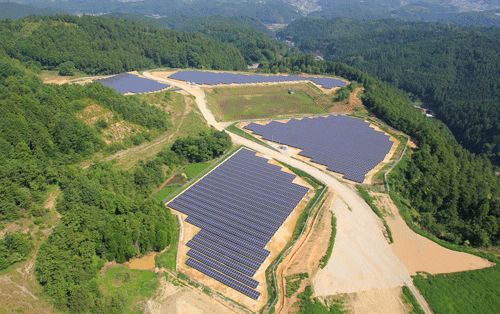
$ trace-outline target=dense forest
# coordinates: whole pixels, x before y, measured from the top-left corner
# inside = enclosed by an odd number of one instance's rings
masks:
[[[391,20],[367,22],[362,23],[348,20],[332,20],[304,19],[293,23],[280,35],[294,41],[299,49],[323,55],[326,59],[341,61],[370,73],[414,95],[423,101],[424,105],[434,110],[439,118],[446,123],[461,144],[475,153],[485,153],[498,165],[500,161],[500,74],[500,34],[497,29],[466,28],[427,23],[407,23]]]
[[[50,17],[30,17],[19,20],[0,20],[0,49],[4,49],[9,56],[48,69],[54,69],[65,62],[71,61],[79,70],[91,74],[107,74],[160,66],[171,67],[189,67],[234,70],[244,69],[246,65],[244,58],[238,49],[231,45],[216,41],[199,33],[188,33],[175,31],[159,26],[144,22],[111,18],[63,16],[54,16]]]
[[[238,48],[248,64],[257,63],[265,63],[270,62],[286,53],[287,49],[285,45],[271,38],[268,30],[257,20],[246,17],[237,17],[231,18],[215,16],[193,18],[189,17],[165,18],[156,19],[157,22],[180,31],[199,32],[215,40],[232,44]]]
[[[420,111],[413,107],[411,101],[406,94],[362,71],[341,63],[318,61],[311,55],[292,55],[271,65],[265,71],[301,71],[336,75],[364,84],[365,90],[362,101],[370,111],[393,127],[406,133],[416,142],[417,148],[408,160],[403,161],[390,175],[390,184],[418,211],[417,222],[423,227],[443,239],[456,243],[478,246],[498,245],[499,241],[500,196],[500,180],[495,173],[495,169],[486,157],[474,155],[460,145],[445,125],[438,120],[426,118]]]

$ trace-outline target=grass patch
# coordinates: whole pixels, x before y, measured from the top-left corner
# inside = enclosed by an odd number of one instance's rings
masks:
[[[271,149],[276,151],[276,149],[271,146],[263,141],[242,130],[236,126],[237,122],[236,122],[227,127],[226,130],[230,132],[252,141],[256,143]]]
[[[311,83],[303,84],[279,85],[250,86],[238,87],[225,87],[209,89],[206,93],[209,106],[218,121],[230,121],[261,118],[301,114],[318,114],[327,113],[329,108],[334,105],[332,97],[325,94]],[[289,93],[288,89],[293,89],[294,93]]]
[[[383,222],[386,231],[386,235],[389,240],[389,243],[393,243],[393,239],[391,230],[385,219],[385,218],[381,210],[376,206],[375,201],[372,196],[368,193],[369,192],[360,185],[356,185],[357,189],[362,198],[365,200],[374,212]]]
[[[164,268],[176,271],[176,260],[178,247],[180,227],[178,222],[176,219],[174,224],[173,222],[170,230],[170,245],[165,250],[165,251],[155,257],[155,264],[157,267]]]
[[[106,301],[111,303],[111,307],[118,312],[123,313],[142,313],[143,309],[143,303],[154,294],[159,285],[159,281],[155,273],[150,271],[136,270],[132,270],[122,265],[118,265],[109,269],[103,276],[99,278],[99,287]]]
[[[334,214],[332,214],[331,223],[332,229],[327,250],[325,254],[320,260],[320,265],[319,263],[320,268],[324,268],[327,264],[332,254],[335,241],[336,231],[336,218]]]
[[[289,298],[295,294],[298,290],[299,289],[301,284],[304,279],[308,278],[308,274],[306,273],[301,273],[297,274],[291,275],[285,278],[286,282],[286,296]]]
[[[343,300],[335,300],[329,304],[324,304],[316,298],[312,298],[312,289],[310,286],[306,286],[305,291],[298,295],[298,304],[300,308],[298,313],[309,314],[313,313],[316,314],[341,314],[346,313]]]
[[[179,184],[171,184],[173,185],[168,185],[166,186],[155,194],[154,194],[153,198],[159,202],[162,202],[171,195],[182,186]]]
[[[212,161],[207,161],[209,162],[192,163],[187,165],[184,169],[184,173],[185,173],[187,178],[190,180],[195,177],[199,174],[203,172],[207,167],[211,165]]]
[[[404,303],[410,306],[411,308],[410,314],[425,314],[425,313],[411,291],[407,286],[403,286],[402,289],[403,295],[403,299]]]
[[[456,273],[435,275],[420,274],[414,277],[414,282],[429,304],[433,312],[437,314],[444,313],[498,313],[500,306],[500,270],[498,265],[494,267],[480,270]]]

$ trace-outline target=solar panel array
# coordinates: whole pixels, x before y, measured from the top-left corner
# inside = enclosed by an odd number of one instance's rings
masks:
[[[114,76],[102,79],[96,80],[106,86],[115,89],[118,93],[122,94],[131,93],[143,93],[159,91],[168,87],[168,85],[164,84],[158,82],[153,80],[140,77],[132,74],[127,73],[123,73]]]
[[[170,78],[183,81],[191,82],[200,85],[238,84],[260,83],[283,82],[310,81],[321,86],[326,89],[330,89],[336,87],[341,87],[346,86],[346,82],[330,77],[309,77],[294,75],[274,75],[252,74],[242,74],[234,73],[216,72],[194,71],[180,71],[170,75]]]
[[[310,158],[315,162],[327,166],[329,170],[343,174],[345,178],[362,183],[367,173],[383,160],[391,148],[392,144],[387,135],[371,128],[368,123],[362,120],[345,116],[331,116],[326,117],[293,119],[286,123],[282,123],[274,121],[266,125],[252,123],[245,127],[268,140],[302,149],[300,155]]]
[[[282,171],[279,166],[269,164],[267,159],[256,156],[254,152],[247,149],[242,149],[167,205],[172,208],[187,215],[186,221],[202,229],[186,244],[190,249],[187,254],[189,258],[186,264],[253,299],[258,299],[260,294],[256,289],[260,283],[252,278],[270,253],[265,247],[282,224],[308,191],[306,187],[293,183],[296,176]]]

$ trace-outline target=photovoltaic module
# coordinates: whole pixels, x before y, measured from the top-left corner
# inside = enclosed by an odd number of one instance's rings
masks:
[[[260,283],[252,278],[270,253],[265,247],[290,214],[310,189],[292,182],[297,176],[282,171],[281,167],[270,164],[266,158],[256,156],[255,152],[245,149],[241,149],[215,169],[168,204],[169,207],[187,215],[186,221],[202,229],[186,244],[189,248],[186,264],[253,299],[258,299],[260,294],[256,289]]]
[[[160,83],[156,81],[149,79],[140,77],[132,74],[127,73],[124,73],[103,79],[95,80],[108,87],[115,89],[118,93],[122,94],[131,93],[138,93],[136,94],[151,92],[159,91],[168,87],[168,85]]]
[[[246,128],[268,140],[301,149],[300,155],[310,158],[314,162],[327,166],[329,170],[343,174],[345,178],[361,183],[363,182],[367,173],[381,162],[390,151],[392,143],[387,135],[370,127],[369,123],[353,117],[331,115],[327,117],[293,119],[286,123],[274,121],[265,125],[250,123]]]

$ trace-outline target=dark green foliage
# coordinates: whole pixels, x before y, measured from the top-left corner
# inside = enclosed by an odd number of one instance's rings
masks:
[[[390,185],[399,191],[420,214],[417,222],[438,237],[454,243],[469,243],[475,246],[497,245],[499,240],[499,230],[498,221],[500,214],[500,180],[495,174],[495,169],[486,158],[473,155],[459,145],[447,127],[437,120],[427,118],[412,106],[411,102],[405,94],[361,71],[339,63],[314,61],[314,57],[307,55],[288,56],[279,62],[271,64],[268,70],[276,69],[295,70],[307,69],[314,73],[324,73],[333,74],[360,82],[365,88],[363,102],[370,111],[393,127],[410,135],[418,147],[408,160],[404,160],[390,175]]]
[[[270,38],[265,28],[259,21],[246,17],[229,18],[212,16],[210,17],[200,17],[196,18],[188,17],[168,18],[158,19],[157,22],[181,31],[200,32],[207,36],[219,41],[232,44],[239,49],[248,64],[263,62],[263,63],[271,61],[286,52],[286,46]]]
[[[414,282],[429,304],[433,312],[437,314],[460,313],[497,313],[500,306],[500,287],[498,283],[500,280],[500,274],[499,265],[487,269],[455,273],[448,274],[434,275],[420,274],[414,277]]]
[[[15,21],[6,20],[0,22],[0,41],[8,54],[22,61],[33,61],[37,62],[47,69],[56,69],[66,62],[72,62],[77,69],[91,74],[104,73],[116,73],[138,69],[162,66],[173,67],[187,67],[221,69],[243,69],[245,65],[244,59],[238,50],[233,46],[214,41],[199,33],[183,33],[170,30],[144,22],[135,22],[112,18],[82,16],[55,16],[51,17],[30,17]]]
[[[228,134],[223,131],[212,131],[208,133],[202,133],[197,136],[189,136],[189,137],[176,140],[172,146],[172,151],[190,162],[204,162],[220,156],[231,146],[231,140]]]
[[[415,95],[423,101],[425,106],[434,110],[439,118],[446,123],[460,143],[473,152],[486,154],[496,163],[500,163],[500,87],[500,35],[497,29],[485,29],[456,27],[437,24],[400,22],[392,20],[361,22],[342,20],[303,19],[293,23],[280,35],[291,39],[303,50],[322,54],[326,59],[339,60],[370,73],[402,89]]]
[[[406,285],[402,287],[403,297],[403,301],[410,306],[411,306],[411,310],[410,314],[425,314],[425,313],[415,297],[409,288]]]
[[[31,242],[31,238],[27,235],[23,234],[19,232],[5,234],[4,238],[0,240],[0,270],[2,270],[17,262],[25,260],[29,255],[33,247]]]
[[[75,65],[73,62],[69,61],[61,63],[58,67],[57,67],[59,75],[64,76],[72,76],[74,75],[76,70]]]

